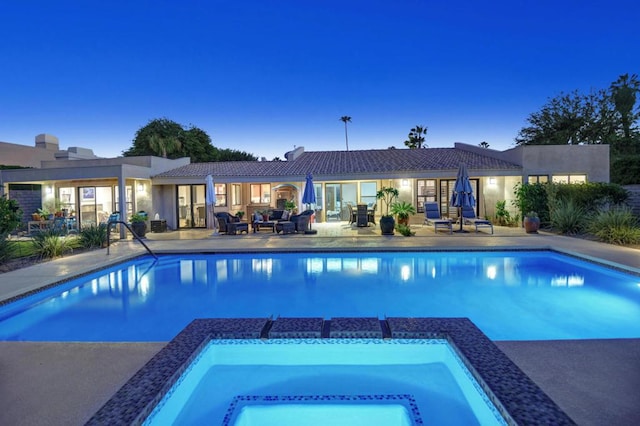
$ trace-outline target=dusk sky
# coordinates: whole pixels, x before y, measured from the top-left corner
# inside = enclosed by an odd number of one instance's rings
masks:
[[[452,147],[455,141],[476,145],[487,140],[491,148],[503,150],[515,145],[513,141],[529,114],[563,91],[607,88],[619,75],[640,73],[640,4],[636,1],[431,1],[427,0],[365,1],[342,0],[114,1],[7,1],[0,3],[0,141],[33,146],[36,134],[49,133],[59,137],[62,149],[72,146],[91,147],[98,156],[115,157],[131,146],[135,131],[155,118],[168,118],[186,126],[193,125],[209,133],[215,147],[245,151],[269,160],[301,145],[308,151],[345,149],[344,126],[339,117],[349,115],[349,146],[350,150],[403,148],[408,131],[416,125],[429,126],[426,142],[429,147]]]

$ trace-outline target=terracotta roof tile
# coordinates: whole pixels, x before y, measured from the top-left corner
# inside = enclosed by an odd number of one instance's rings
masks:
[[[209,174],[221,177],[259,177],[282,176],[305,176],[308,171],[318,176],[344,174],[410,172],[445,170],[457,170],[461,162],[465,163],[469,171],[478,170],[514,171],[522,168],[513,163],[461,149],[451,148],[428,148],[424,149],[396,149],[349,151],[327,151],[305,152],[293,161],[250,161],[228,162],[194,163],[159,174],[157,177],[204,177]]]

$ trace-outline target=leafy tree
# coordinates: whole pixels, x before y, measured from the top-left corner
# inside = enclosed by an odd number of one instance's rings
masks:
[[[408,140],[405,141],[404,144],[411,149],[417,149],[422,148],[427,146],[424,144],[428,129],[428,126],[416,126],[410,130],[408,136]]]
[[[22,213],[16,200],[10,199],[0,195],[0,235],[7,236],[5,235],[15,230],[19,225],[21,221]]]
[[[256,161],[257,157],[242,151],[227,149],[219,149],[213,146],[211,139],[207,133],[194,126],[186,129],[181,125],[169,119],[163,118],[150,120],[148,124],[139,129],[136,133],[131,147],[122,154],[126,156],[134,156],[157,155],[172,159],[184,157],[190,157],[192,162],[226,161]]]
[[[349,116],[343,116],[339,119],[343,122],[344,122],[345,130],[345,136],[346,146],[346,150],[349,151],[348,142],[347,124],[349,121],[350,123],[352,118]]]

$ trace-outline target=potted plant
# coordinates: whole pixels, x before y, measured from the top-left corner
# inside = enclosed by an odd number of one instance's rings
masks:
[[[527,233],[537,233],[540,226],[540,220],[537,213],[534,211],[530,211],[525,215],[524,220],[524,228]]]
[[[136,213],[130,217],[131,226],[134,233],[139,237],[144,237],[146,233],[146,214]]]
[[[292,213],[295,211],[297,207],[295,203],[291,200],[292,201],[286,201],[284,205],[285,209],[291,213]]]
[[[385,214],[381,216],[380,223],[380,227],[382,235],[394,235],[395,221],[393,216],[389,214],[389,208],[393,203],[394,200],[398,197],[399,193],[398,189],[389,187],[382,187],[376,194],[376,198],[380,200],[384,203],[385,207]]]
[[[236,216],[238,217],[241,222],[243,217],[244,217],[245,213],[244,211],[243,211],[238,211],[237,213],[236,211]]]
[[[401,202],[396,202],[391,205],[391,214],[397,216],[398,220],[398,223],[408,227],[409,224],[409,216],[415,214],[416,214],[416,210],[413,205],[404,201],[399,201]]]

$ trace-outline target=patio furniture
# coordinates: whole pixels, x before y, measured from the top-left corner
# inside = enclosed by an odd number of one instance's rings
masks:
[[[290,221],[294,223],[296,232],[304,232],[308,230],[311,216],[314,214],[314,210],[306,210],[299,214],[291,216]]]
[[[277,223],[276,224],[275,228],[277,233],[283,232],[281,233],[285,234],[294,233],[296,229],[295,230],[295,225],[293,222],[289,221],[281,221]]]
[[[367,227],[368,225],[369,220],[368,211],[368,206],[365,204],[359,204],[358,206],[357,204],[356,223],[357,227]]]
[[[437,233],[438,228],[445,228],[449,230],[449,234],[453,232],[452,227],[452,223],[451,219],[447,218],[442,218],[440,213],[438,204],[435,202],[425,202],[425,217],[423,225],[425,224],[434,226],[434,233]]]
[[[465,224],[475,225],[475,232],[477,233],[479,227],[487,227],[491,229],[491,235],[494,231],[493,228],[493,224],[488,220],[484,218],[478,217],[476,215],[474,207],[462,207],[462,217],[459,219],[464,221],[464,225]]]
[[[244,232],[248,234],[248,223],[244,222],[231,222],[226,224],[226,234],[229,235],[237,235],[235,234],[240,233]]]
[[[367,215],[368,219],[367,220],[375,225],[376,224],[375,219],[375,214],[377,206],[377,204],[374,204],[372,208],[368,210]]]

